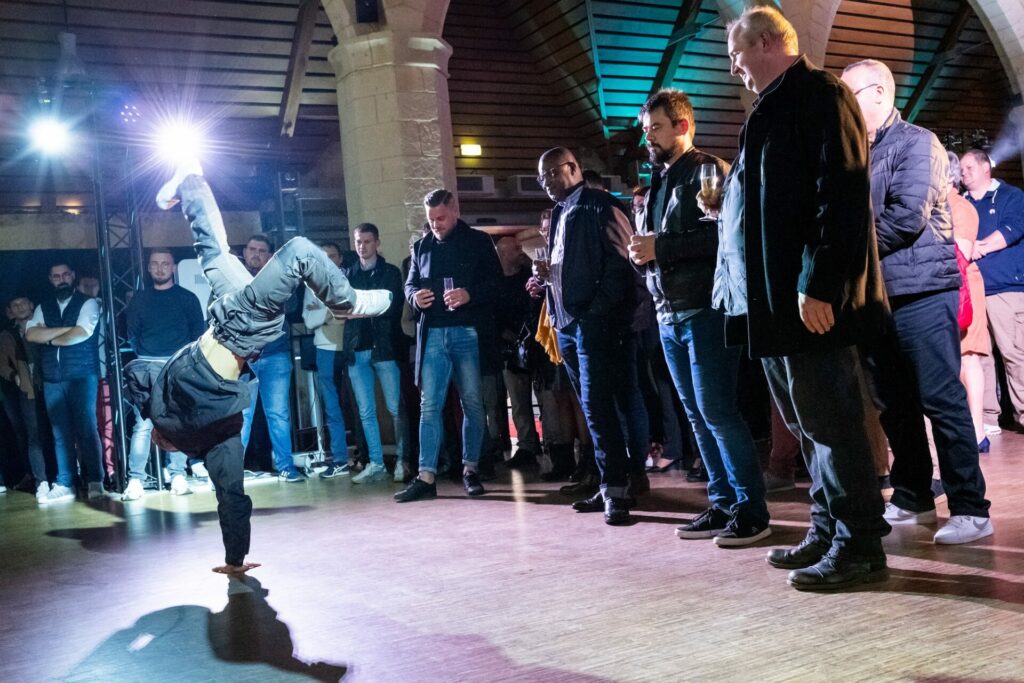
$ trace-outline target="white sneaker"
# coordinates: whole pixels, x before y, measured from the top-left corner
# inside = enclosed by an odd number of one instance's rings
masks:
[[[40,503],[47,504],[69,501],[73,501],[75,498],[75,493],[73,489],[69,487],[57,484],[52,486],[50,491],[44,500],[40,501]]]
[[[179,185],[190,175],[203,176],[203,170],[200,163],[197,159],[191,159],[181,163],[176,170],[174,176],[162,185],[156,196],[156,203],[158,207],[165,210],[174,206],[180,201],[177,196]]]
[[[139,500],[144,494],[143,481],[133,478],[129,480],[129,481],[120,499],[125,502]]]
[[[170,486],[170,491],[172,495],[180,496],[189,494],[192,492],[184,475],[178,474],[172,478]]]
[[[1002,433],[1001,427],[997,424],[992,424],[985,423],[983,426],[983,430],[986,435],[998,435]]]
[[[393,481],[399,483],[404,483],[405,475],[405,469],[403,464],[400,460],[395,463]]]
[[[50,484],[44,481],[38,484],[35,495],[37,502],[43,503],[46,498],[50,492]]]
[[[937,544],[963,544],[989,536],[993,534],[993,527],[989,518],[966,515],[953,515],[945,525],[935,533],[933,540]]]
[[[196,462],[190,466],[192,473],[193,477],[201,479],[209,479],[209,474],[204,464],[200,462]]]
[[[359,484],[379,481],[387,476],[386,470],[382,465],[371,462],[359,473],[351,477],[352,484]]]
[[[392,294],[390,290],[355,290],[356,298],[351,313],[357,315],[376,316],[384,313],[389,309],[392,301]]]
[[[90,482],[88,485],[88,489],[87,496],[88,500],[96,500],[106,496],[106,492],[103,486],[102,482]]]
[[[928,511],[916,513],[899,507],[891,503],[886,503],[884,515],[884,519],[892,525],[926,524],[935,523],[937,519],[936,511],[933,509]]]
[[[7,487],[3,485],[0,485],[0,494],[3,494],[7,492]]]

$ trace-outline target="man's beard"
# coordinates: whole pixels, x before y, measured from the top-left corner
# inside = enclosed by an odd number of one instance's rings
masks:
[[[72,285],[65,283],[56,286],[55,289],[56,298],[61,301],[66,300],[71,297],[73,290]]]
[[[664,166],[674,155],[676,150],[676,146],[666,149],[659,146],[648,145],[649,158],[652,164],[659,166]]]
[[[173,280],[173,276],[169,276],[161,279],[156,278],[151,276],[154,285],[159,286],[165,285]]]

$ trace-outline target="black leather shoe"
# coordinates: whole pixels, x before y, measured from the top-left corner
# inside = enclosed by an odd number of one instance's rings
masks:
[[[687,472],[685,478],[687,482],[695,483],[696,482],[707,482],[709,479],[707,472],[704,467],[702,461],[698,459],[692,467]]]
[[[509,469],[526,470],[536,469],[538,466],[536,455],[531,451],[520,447],[513,456],[503,464]]]
[[[851,556],[848,552],[841,549],[832,548],[820,561],[809,567],[794,570],[789,573],[788,584],[797,590],[806,591],[824,591],[839,590],[862,584],[885,581],[888,577],[886,561],[884,554],[868,558]]]
[[[476,471],[468,471],[463,474],[463,482],[465,493],[469,496],[479,496],[484,494],[485,490]]]
[[[604,500],[604,515],[605,523],[609,525],[623,525],[630,523],[629,503],[627,499],[617,498],[608,498]]]
[[[576,483],[563,486],[559,489],[560,493],[576,496],[589,496],[598,490],[599,482],[596,476],[589,475],[582,480]]]
[[[784,569],[800,569],[814,565],[829,551],[831,545],[808,535],[796,546],[789,548],[779,548],[770,550],[766,557],[767,563],[774,567]]]
[[[572,503],[572,508],[578,512],[601,512],[605,510],[605,500],[601,492],[598,492],[587,498]]]
[[[437,498],[436,483],[428,483],[417,477],[404,489],[393,495],[396,502],[402,503]]]

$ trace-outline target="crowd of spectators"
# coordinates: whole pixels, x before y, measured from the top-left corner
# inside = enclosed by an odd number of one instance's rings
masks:
[[[992,177],[992,163],[984,151],[946,152],[932,132],[904,121],[895,105],[896,85],[888,66],[872,59],[850,64],[838,79],[801,56],[793,28],[776,9],[750,9],[727,29],[731,69],[756,96],[732,164],[695,148],[696,118],[687,94],[673,88],[655,92],[637,112],[654,172],[624,205],[568,148],[554,147],[539,158],[537,180],[555,204],[532,230],[490,235],[462,221],[456,196],[441,188],[424,197],[427,224],[400,268],[384,259],[378,226],[363,222],[352,230],[352,252],[331,241],[320,246],[356,289],[391,290],[393,305],[377,318],[340,315],[312,296],[297,297],[291,315],[311,333],[328,449],[319,477],[360,483],[402,482],[398,503],[434,498],[437,477],[448,473],[476,497],[502,467],[562,482],[576,512],[600,512],[611,526],[630,522],[630,510],[650,489],[650,474],[678,467],[707,484],[708,508],[675,530],[678,537],[731,546],[752,544],[772,534],[767,495],[791,487],[801,471],[811,479],[811,528],[801,544],[768,553],[797,589],[827,590],[885,578],[883,539],[893,524],[935,524],[935,498],[947,496],[950,518],[933,536],[941,544],[969,542],[993,534],[979,459],[1000,429],[996,354],[1017,429],[1024,418],[1024,240],[1024,192]],[[150,420],[134,415],[127,482],[114,482],[105,449],[101,303],[69,264],[57,261],[47,271],[53,292],[37,305],[19,294],[6,303],[10,326],[0,334],[0,389],[17,440],[3,451],[42,505],[74,499],[76,482],[90,499],[105,495],[105,478],[130,502],[142,497],[152,450]],[[134,355],[163,362],[204,332],[201,302],[176,283],[173,253],[156,248],[148,254],[149,286],[134,295],[124,320]],[[248,442],[258,399],[267,423],[274,469],[282,482],[300,483],[310,475],[294,461],[290,404],[294,352],[285,328],[248,366],[252,403],[244,415],[241,442]],[[745,357],[760,362],[771,394],[771,456],[764,459],[737,401],[738,374]],[[202,462],[165,452],[171,494],[190,493],[187,471],[202,479]],[[254,234],[240,252],[249,274],[259,273],[275,250],[269,237]],[[394,451],[386,458],[384,434],[391,432]],[[379,402],[391,420],[384,430]]]

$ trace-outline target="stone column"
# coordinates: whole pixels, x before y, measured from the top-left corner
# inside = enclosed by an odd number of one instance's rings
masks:
[[[390,262],[398,264],[408,253],[409,233],[418,232],[425,218],[421,200],[428,191],[442,186],[455,191],[455,174],[447,65],[453,49],[440,37],[448,0],[383,0],[381,24],[356,24],[346,0],[325,0],[323,4],[340,42],[328,55],[336,74],[341,138],[341,149],[349,223],[372,222],[380,227],[383,251]]]

